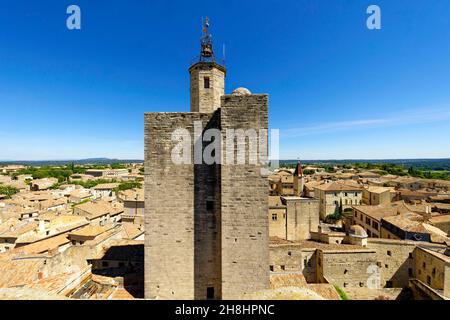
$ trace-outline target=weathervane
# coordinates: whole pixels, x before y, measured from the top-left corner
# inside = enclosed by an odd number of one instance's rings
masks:
[[[200,61],[210,61],[215,62],[215,58],[213,49],[212,36],[208,31],[209,26],[210,26],[208,17],[205,17],[204,22],[202,17],[202,27],[203,35],[201,39],[201,50]]]

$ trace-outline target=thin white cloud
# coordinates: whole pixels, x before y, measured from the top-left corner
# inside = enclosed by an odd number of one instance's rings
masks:
[[[446,108],[444,109],[437,109],[429,111],[419,110],[421,111],[411,111],[406,114],[400,115],[392,115],[388,117],[368,119],[359,119],[347,121],[329,122],[299,128],[281,129],[280,134],[282,137],[289,138],[313,135],[317,135],[336,132],[357,130],[369,128],[384,127],[390,127],[426,123],[450,120],[450,108]]]

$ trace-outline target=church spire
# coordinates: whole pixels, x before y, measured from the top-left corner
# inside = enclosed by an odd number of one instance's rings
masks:
[[[294,194],[297,196],[302,197],[304,194],[304,179],[302,166],[300,161],[299,159],[294,173]]]
[[[301,162],[299,159],[295,170],[294,175],[298,177],[303,177],[303,169],[301,163]]]

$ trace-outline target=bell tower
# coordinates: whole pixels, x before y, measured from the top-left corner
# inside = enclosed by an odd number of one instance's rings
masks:
[[[294,196],[297,196],[302,197],[304,192],[304,178],[302,166],[300,160],[299,160],[296,167],[294,174]]]
[[[213,48],[212,35],[208,32],[209,24],[209,20],[206,18],[203,25],[200,56],[197,62],[189,68],[190,78],[190,92],[191,112],[211,113],[220,108],[221,98],[225,92],[225,84],[226,68],[216,62]]]

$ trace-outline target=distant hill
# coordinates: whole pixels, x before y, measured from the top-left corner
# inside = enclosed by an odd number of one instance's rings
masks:
[[[359,159],[335,160],[301,160],[301,164],[309,164],[332,165],[339,165],[357,163],[386,164],[390,164],[401,165],[407,168],[412,167],[423,170],[450,171],[450,158],[446,158],[444,159],[379,159],[375,160]],[[285,165],[290,165],[294,164],[298,162],[298,160],[280,160],[280,166]]]
[[[121,159],[99,158],[87,158],[89,159],[69,160],[51,160],[29,161],[0,161],[0,166],[9,165],[14,165],[37,166],[59,166],[68,165],[72,163],[79,165],[85,165],[89,164],[98,165],[107,165],[121,163],[119,164],[126,163],[142,163],[144,160],[128,159]]]

